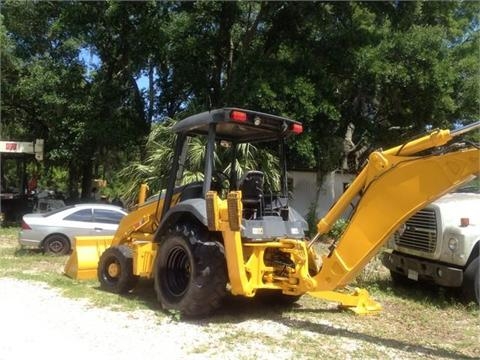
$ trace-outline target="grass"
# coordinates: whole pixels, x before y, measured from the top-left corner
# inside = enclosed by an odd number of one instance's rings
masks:
[[[36,249],[21,248],[17,241],[18,228],[2,228],[0,231],[0,277],[9,277],[22,280],[37,281],[43,282],[59,290],[65,297],[74,298],[86,299],[96,306],[100,306],[109,307],[113,309],[126,310],[147,309],[154,305],[150,286],[146,283],[141,283],[138,288],[136,293],[121,296],[101,291],[96,280],[81,281],[73,280],[64,275],[63,270],[69,256],[49,256]],[[147,294],[142,294],[142,292],[147,292]]]
[[[243,355],[234,357],[240,359],[265,358],[301,359],[320,358],[333,359],[337,358],[440,359],[479,358],[480,313],[477,304],[462,304],[455,292],[436,287],[416,284],[402,287],[393,286],[386,270],[376,258],[358,278],[355,286],[365,287],[383,306],[383,312],[374,316],[358,316],[349,312],[337,310],[336,305],[305,295],[295,306],[288,308],[274,304],[266,305],[252,299],[237,297],[228,297],[220,310],[211,318],[189,322],[211,335],[211,342],[195,343],[189,351],[193,354],[199,354],[206,357],[222,357],[234,348]],[[63,268],[67,258],[47,256],[38,251],[21,249],[16,240],[18,228],[0,229],[0,277],[7,277],[23,280],[43,282],[58,290],[66,297],[89,300],[91,306],[106,307],[120,311],[142,310],[146,309],[155,310],[159,321],[178,322],[178,314],[162,312],[157,303],[151,282],[143,281],[130,295],[120,296],[100,291],[97,281],[75,281],[63,275]],[[263,355],[251,357],[252,349]]]

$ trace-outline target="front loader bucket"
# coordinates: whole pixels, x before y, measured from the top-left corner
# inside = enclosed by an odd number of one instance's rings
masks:
[[[111,245],[114,236],[80,236],[75,238],[76,243],[72,253],[65,266],[64,273],[69,277],[73,279],[82,280],[94,279],[97,278],[97,269],[99,260],[102,253]]]

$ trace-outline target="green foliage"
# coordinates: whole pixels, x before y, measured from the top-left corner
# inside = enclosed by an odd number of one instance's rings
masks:
[[[134,161],[118,173],[123,180],[125,186],[123,190],[123,197],[127,203],[134,203],[137,195],[140,184],[144,183],[148,184],[151,193],[156,193],[165,187],[168,171],[171,166],[175,139],[174,134],[171,130],[174,123],[172,120],[168,120],[163,123],[154,125],[147,139],[145,148],[146,152],[145,161]]]
[[[341,218],[336,221],[333,225],[331,229],[327,234],[328,237],[335,240],[338,240],[341,236],[345,230],[348,225],[348,220]]]
[[[66,193],[68,189],[67,189],[66,185],[68,182],[68,173],[64,167],[58,166],[53,166],[48,169],[49,172],[40,177],[39,182],[39,188],[43,189],[56,190],[63,192],[61,193]]]
[[[342,140],[348,123],[355,125],[354,143],[363,135],[372,147],[385,147],[424,130],[425,126],[450,127],[455,123],[467,123],[479,118],[479,19],[480,4],[475,2],[208,2],[65,2],[61,3],[6,1],[2,3],[0,32],[2,77],[1,115],[3,137],[31,140],[43,137],[46,141],[46,174],[50,166],[63,166],[68,173],[67,187],[72,196],[80,189],[89,194],[90,179],[103,176],[114,185],[113,193],[122,191],[118,173],[132,161],[145,162],[148,156],[144,144],[154,122],[169,117],[174,118],[225,105],[246,107],[291,117],[303,121],[305,132],[291,143],[288,158],[290,168],[312,168],[323,174],[338,167]],[[87,53],[95,60],[92,66],[86,58]],[[135,80],[144,78],[141,87]]]
[[[317,225],[319,218],[318,220],[316,209],[317,211],[317,204],[315,201],[310,204],[305,220],[307,221],[309,230],[308,235],[311,238],[315,236],[317,232]]]

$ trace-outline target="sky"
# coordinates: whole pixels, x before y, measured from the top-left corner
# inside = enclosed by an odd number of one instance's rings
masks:
[[[88,80],[91,76],[91,73],[95,71],[99,67],[101,63],[101,59],[98,57],[93,49],[85,47],[80,50],[79,59],[85,64],[87,71],[86,76]],[[148,89],[148,77],[144,75],[140,75],[137,80],[138,85],[140,90],[144,90]]]

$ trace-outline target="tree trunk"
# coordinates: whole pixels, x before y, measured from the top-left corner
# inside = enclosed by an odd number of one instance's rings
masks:
[[[81,194],[81,198],[82,200],[86,200],[91,198],[92,190],[92,175],[93,175],[92,171],[92,167],[93,163],[91,159],[92,158],[88,159],[85,159],[82,166],[82,179]]]
[[[74,203],[78,201],[79,197],[78,186],[78,182],[79,176],[78,167],[73,162],[70,162],[69,165],[68,189],[67,190],[69,200]]]
[[[152,124],[155,106],[154,101],[155,97],[154,80],[154,68],[155,70],[154,64],[152,59],[150,57],[148,64],[149,68],[148,75],[148,82],[149,84],[148,93],[149,102],[148,106],[147,119],[151,130],[151,124]]]

